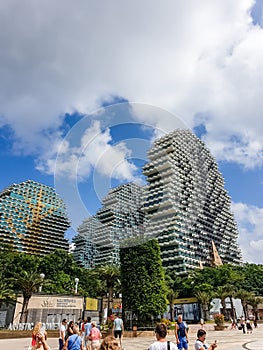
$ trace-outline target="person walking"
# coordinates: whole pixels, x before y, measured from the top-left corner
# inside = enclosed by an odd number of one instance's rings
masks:
[[[81,337],[79,334],[79,327],[76,325],[74,325],[73,330],[73,334],[68,337],[64,345],[63,350],[68,350],[66,349],[75,350],[84,350],[83,346],[83,342]]]
[[[89,338],[91,341],[91,349],[94,350],[99,350],[100,346],[100,340],[102,336],[101,332],[100,331],[97,327],[97,325],[95,321],[92,321],[91,323],[92,327],[90,333]]]
[[[167,328],[165,324],[161,323],[160,323],[156,325],[155,331],[156,341],[150,345],[149,349],[147,350],[165,350],[169,349],[172,350],[176,350],[176,345],[166,339],[167,333]]]
[[[206,337],[206,331],[203,329],[199,329],[197,333],[197,339],[195,343],[194,348],[196,350],[214,350],[217,346],[216,341],[212,344],[209,347],[209,345],[205,343]]]
[[[67,323],[67,319],[63,319],[60,326],[60,330],[59,345],[59,350],[62,350],[65,344],[66,327]]]
[[[245,323],[246,322],[247,335],[248,334],[250,333],[251,335],[253,330],[252,328],[251,321],[248,319],[250,318],[246,319]]]
[[[120,315],[116,314],[115,317],[113,325],[113,334],[116,339],[119,338],[120,346],[121,348],[122,346],[122,337],[124,329],[123,322],[123,320],[118,316]]]
[[[86,350],[89,350],[90,348],[89,343],[90,345],[89,337],[92,326],[91,325],[91,317],[87,317],[87,322],[85,323],[84,330],[84,343]]]
[[[74,321],[70,321],[68,324],[66,331],[65,340],[67,340],[67,338],[73,334],[73,330],[75,323],[74,325]]]
[[[183,349],[186,350],[188,349],[188,334],[185,322],[183,322],[183,318],[181,314],[180,316],[179,314],[175,329],[175,336],[178,349],[181,350]]]
[[[245,322],[243,317],[241,317],[240,321],[240,325],[243,332],[244,335],[246,333],[245,326]]]

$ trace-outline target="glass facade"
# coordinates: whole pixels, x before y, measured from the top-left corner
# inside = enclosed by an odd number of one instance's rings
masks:
[[[14,250],[34,254],[44,255],[50,253],[56,248],[68,250],[69,245],[67,241],[64,237],[65,231],[69,228],[70,224],[66,211],[65,205],[62,200],[58,196],[53,188],[30,180],[18,184],[14,184],[0,192],[0,239],[1,247],[5,247]]]

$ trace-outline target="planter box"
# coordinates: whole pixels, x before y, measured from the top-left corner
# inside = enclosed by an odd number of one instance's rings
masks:
[[[214,330],[219,331],[223,331],[227,329],[228,327],[228,325],[215,325],[214,328]]]

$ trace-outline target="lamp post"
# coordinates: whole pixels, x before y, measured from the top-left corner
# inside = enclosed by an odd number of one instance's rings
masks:
[[[79,278],[75,278],[75,294],[77,294],[78,290],[78,286]]]
[[[45,275],[46,274],[42,273],[41,272],[40,277],[42,281],[39,287],[39,292],[42,292],[42,287],[43,281],[45,277]]]

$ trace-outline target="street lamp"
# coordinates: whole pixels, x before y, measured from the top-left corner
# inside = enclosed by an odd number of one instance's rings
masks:
[[[75,294],[77,294],[78,290],[78,286],[79,278],[75,278]]]
[[[43,281],[45,277],[45,275],[46,274],[42,273],[40,275],[41,280],[42,280],[40,285],[39,288],[39,292],[43,291],[42,290],[42,287]]]

